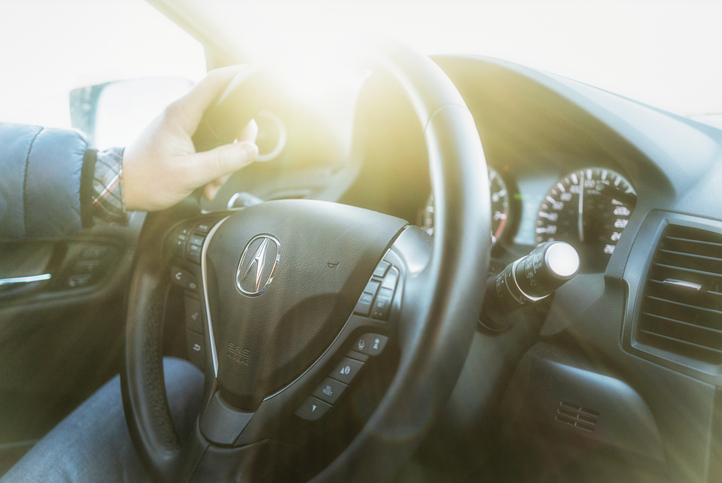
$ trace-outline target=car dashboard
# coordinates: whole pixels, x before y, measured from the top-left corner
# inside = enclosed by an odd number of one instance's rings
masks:
[[[419,474],[445,474],[446,482],[474,475],[516,481],[585,480],[593,473],[627,481],[711,481],[722,473],[722,439],[719,429],[722,379],[722,310],[717,279],[722,279],[722,233],[720,196],[722,131],[659,110],[580,83],[496,59],[442,55],[434,59],[456,85],[474,117],[485,152],[492,198],[492,273],[529,252],[538,244],[553,240],[567,241],[580,252],[581,274],[501,334],[479,326],[464,369],[446,411],[405,471],[407,481],[415,481]],[[280,131],[286,132],[283,146],[269,162],[257,163],[234,176],[205,210],[237,209],[261,201],[289,198],[310,198],[349,204],[401,217],[433,234],[434,204],[422,129],[402,94],[382,76],[372,75],[349,91],[354,99],[336,122],[315,113],[309,105],[268,106],[276,117],[269,128],[269,152],[277,148]]]
[[[369,79],[363,89],[357,78],[352,78],[345,90],[347,97],[366,96],[339,109],[336,101],[310,104],[301,100],[291,106],[278,104],[261,113],[258,120],[261,161],[234,176],[215,201],[204,202],[206,211],[241,208],[257,202],[281,199],[316,199],[345,202],[399,216],[433,234],[433,202],[424,153],[419,152],[420,142],[408,109],[399,98],[390,100],[396,107],[355,108],[373,97],[393,95],[381,79]],[[596,146],[584,145],[583,133],[563,133],[553,124],[547,132],[533,132],[539,139],[509,139],[519,134],[507,127],[503,138],[489,132],[495,139],[484,143],[491,195],[491,232],[495,255],[503,259],[530,251],[533,247],[548,241],[560,240],[571,243],[580,253],[583,273],[603,273],[637,203],[637,193],[624,168],[613,156]],[[398,163],[401,157],[409,169],[401,175],[405,188],[392,205],[381,206],[379,198],[387,196],[378,187],[392,181],[386,173],[392,166],[379,167],[375,174],[369,168],[368,137],[375,137],[372,142],[395,144],[380,162]],[[465,96],[473,114],[481,124],[489,109],[485,106],[472,104],[475,89]],[[407,138],[388,140],[384,136],[398,136],[397,124],[402,124]],[[378,132],[373,133],[373,121],[378,115],[386,117]],[[545,119],[533,120],[534,111],[528,110],[522,114],[532,118],[514,121],[546,123]],[[492,127],[479,126],[480,136],[500,127],[496,118]],[[367,185],[365,174],[377,178]],[[506,146],[497,145],[498,139],[504,139]],[[372,105],[382,104],[374,99]]]

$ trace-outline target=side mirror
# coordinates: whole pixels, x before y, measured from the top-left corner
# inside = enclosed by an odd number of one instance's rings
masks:
[[[135,139],[146,125],[153,119],[170,103],[185,94],[194,85],[190,80],[178,77],[152,77],[138,79],[117,81],[73,89],[69,95],[70,113],[72,126],[86,133],[91,144],[102,149],[114,146],[125,146]]]

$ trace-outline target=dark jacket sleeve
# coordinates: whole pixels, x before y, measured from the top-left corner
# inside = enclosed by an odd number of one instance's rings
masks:
[[[81,229],[81,206],[80,197],[83,160],[88,145],[84,136],[76,131],[6,123],[0,123],[0,238],[9,239],[54,237],[75,233]]]

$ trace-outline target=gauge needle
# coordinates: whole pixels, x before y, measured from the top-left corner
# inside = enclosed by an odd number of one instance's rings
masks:
[[[585,175],[583,170],[581,173],[579,184],[579,195],[578,218],[578,229],[580,242],[584,242],[583,216],[584,194],[584,183]]]
[[[636,205],[637,199],[636,193],[630,190],[630,191],[625,192],[616,187],[610,185],[603,184],[597,185],[596,189],[604,196],[615,199],[620,202],[629,207],[633,207]]]

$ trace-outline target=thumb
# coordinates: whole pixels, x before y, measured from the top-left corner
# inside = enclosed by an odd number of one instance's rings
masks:
[[[253,162],[259,152],[256,145],[247,141],[238,143],[228,144],[203,152],[190,155],[184,157],[185,169],[188,184],[193,188],[202,186],[209,182],[234,172]]]

